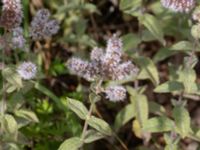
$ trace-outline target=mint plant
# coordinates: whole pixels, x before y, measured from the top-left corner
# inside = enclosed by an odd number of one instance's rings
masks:
[[[50,37],[58,32],[59,26],[58,22],[55,20],[48,20],[48,17],[50,17],[50,13],[48,10],[44,9],[39,10],[31,23],[30,32],[29,36],[25,37],[23,29],[21,26],[23,19],[23,14],[22,5],[20,0],[2,0],[2,12],[0,18],[0,25],[2,28],[2,34],[0,38],[2,43],[1,48],[2,53],[1,57],[2,69],[1,67],[2,75],[1,79],[2,83],[1,95],[0,110],[0,149],[6,150],[11,149],[22,149],[25,142],[22,138],[24,135],[20,130],[25,127],[31,124],[38,123],[39,120],[35,112],[31,110],[24,106],[24,99],[25,95],[29,93],[34,86],[39,70],[36,64],[30,57],[31,55],[30,46],[34,40],[40,40],[45,38]],[[14,59],[8,59],[8,53],[12,53],[14,55]],[[24,59],[20,59],[19,51],[25,55]],[[45,16],[43,12],[47,13],[49,16]],[[40,37],[38,36],[35,35],[40,35]]]
[[[0,64],[1,76],[0,81],[2,85],[0,92],[0,150],[19,150],[23,149],[46,150],[88,150],[92,149],[125,150],[133,149],[140,150],[153,150],[157,149],[172,150],[198,150],[200,139],[199,103],[200,99],[199,67],[200,11],[199,0],[110,0],[94,1],[74,0],[52,1],[2,0],[0,18]]]
[[[155,139],[157,138],[154,133],[162,133],[165,142],[165,146],[161,148],[167,150],[174,150],[179,149],[181,141],[187,138],[199,142],[199,128],[192,124],[192,120],[187,106],[189,100],[198,95],[199,91],[198,83],[196,82],[197,76],[195,69],[194,69],[198,61],[196,54],[199,48],[198,23],[199,18],[198,11],[197,2],[192,0],[191,1],[181,0],[163,0],[156,2],[155,7],[152,3],[152,8],[153,12],[149,13],[149,9],[142,6],[149,3],[141,0],[134,1],[120,0],[120,9],[127,14],[138,18],[140,30],[145,30],[137,34],[129,34],[123,37],[125,44],[132,39],[137,40],[136,45],[131,45],[130,47],[137,47],[140,43],[149,41],[158,40],[163,45],[163,49],[161,49],[155,54],[153,59],[139,55],[137,52],[131,55],[134,61],[140,69],[136,69],[132,68],[125,73],[121,73],[122,74],[130,74],[132,69],[133,72],[138,72],[134,78],[132,77],[130,81],[134,82],[134,87],[130,86],[125,86],[130,96],[130,103],[120,111],[116,116],[114,126],[110,127],[108,133],[110,130],[115,133],[127,123],[132,120],[133,132],[137,137],[143,140],[145,146],[151,142],[151,138]],[[168,22],[164,18],[166,14],[170,19],[175,20],[172,16],[177,13],[180,15],[185,15],[189,21],[193,19],[198,22],[194,24],[190,22],[187,27],[192,31],[188,33],[183,37],[188,40],[177,41],[177,43],[170,45],[163,35],[173,35],[173,28],[170,28],[170,22]],[[122,55],[117,52],[109,54],[109,47],[107,50],[102,62],[109,62],[110,69],[103,65],[103,68],[98,77],[103,77],[104,80],[123,80],[124,77],[120,75],[120,71],[117,71],[119,66],[119,57]],[[70,61],[69,69],[76,74],[88,80],[94,79],[95,70],[92,67],[92,63],[73,58]],[[148,85],[140,84],[141,80],[145,80],[149,78],[155,87],[151,90],[155,95],[160,94],[166,94],[170,93],[171,112],[167,114],[165,107],[153,101],[151,101],[145,93]],[[160,80],[160,75],[157,67],[160,62],[165,60],[170,56],[175,55],[180,52],[185,54],[184,59],[178,64],[168,63],[168,79],[164,82]],[[121,92],[126,90],[120,85],[114,87],[108,87],[107,90],[103,89],[109,99],[119,99],[114,101],[120,101],[121,95],[125,100],[125,96]],[[61,145],[60,150],[65,149],[73,145],[75,149],[81,148],[87,139],[76,137],[67,140]],[[102,55],[102,49],[95,48],[96,58],[98,61]],[[68,100],[68,107],[73,111],[77,113],[75,107],[70,104],[72,100]],[[122,91],[116,95],[114,89]],[[78,116],[86,121],[89,121],[79,114]],[[92,126],[95,129],[102,134],[104,131],[99,130]],[[155,10],[158,6],[164,10]],[[77,141],[80,144],[69,144]],[[103,76],[104,70],[106,71],[106,77]],[[193,15],[190,13],[195,9]],[[111,133],[106,136],[113,136]],[[93,137],[96,141],[98,138]],[[160,22],[160,18],[164,23]],[[122,81],[118,83],[126,83]],[[80,108],[77,104],[76,108]],[[165,21],[169,24],[164,24]],[[107,58],[107,52],[109,56]],[[130,63],[124,63],[127,65]]]

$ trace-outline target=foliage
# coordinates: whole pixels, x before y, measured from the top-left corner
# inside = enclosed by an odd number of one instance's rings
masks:
[[[23,149],[46,150],[75,150],[82,149],[86,150],[95,149],[122,149],[126,150],[131,149],[152,150],[156,149],[175,150],[181,149],[186,150],[192,147],[198,149],[200,140],[199,103],[200,99],[199,66],[198,54],[200,47],[199,39],[200,23],[200,1],[196,0],[196,4],[182,3],[180,9],[163,3],[171,0],[109,0],[96,1],[78,0],[44,0],[32,1],[22,0],[23,22],[19,19],[21,11],[15,13],[15,22],[11,25],[8,19],[2,23],[5,18],[5,10],[12,7],[5,7],[6,0],[3,0],[0,21],[0,51],[0,64],[1,74],[0,81],[2,85],[0,92],[0,150],[19,150]],[[42,17],[38,13],[38,9],[44,7]],[[14,24],[18,25],[24,30],[15,30]],[[93,77],[88,82],[86,76]],[[40,29],[40,34],[35,32]],[[184,0],[174,0],[179,2]],[[37,18],[38,14],[41,18]]]

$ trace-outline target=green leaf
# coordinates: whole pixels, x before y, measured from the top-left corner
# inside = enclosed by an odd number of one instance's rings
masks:
[[[181,140],[179,136],[178,135],[175,139],[173,138],[172,137],[173,132],[176,132],[174,131],[170,132],[172,133],[165,133],[164,136],[165,141],[166,145],[177,145],[180,141]]]
[[[88,10],[90,13],[96,13],[94,12],[99,13],[98,9],[97,11],[97,6],[95,4],[87,2],[87,3],[84,4],[84,9]]]
[[[195,83],[196,78],[196,74],[194,70],[194,69],[188,67],[186,68],[185,68],[181,70],[178,71],[179,78],[178,81],[182,82],[184,86],[185,92],[188,93],[195,93],[198,89],[198,88]]]
[[[148,13],[145,14],[140,16],[139,19],[140,23],[144,25],[152,34],[153,35],[154,35],[156,39],[160,41],[164,46],[165,44],[164,36],[163,32],[163,28],[162,30],[161,25],[157,18],[150,14],[146,14]]]
[[[142,41],[141,40],[138,35],[131,33],[127,34],[126,35],[122,37],[123,45],[123,50],[126,51],[131,50],[135,48],[137,48],[138,44]]]
[[[98,118],[94,116],[92,116],[87,120],[89,125],[101,133],[108,136],[112,135],[112,131],[108,123],[103,120]]]
[[[152,113],[160,115],[164,114],[166,112],[164,107],[161,105],[153,101],[150,101],[149,104],[149,112]]]
[[[148,118],[149,109],[148,111],[148,104],[147,97],[144,95],[143,95],[137,94],[139,95],[131,96],[131,101],[134,106],[133,108],[135,111],[136,118],[139,122],[142,127],[143,125],[147,120]]]
[[[138,58],[134,58],[135,62],[140,66],[141,70],[140,74],[138,76],[139,79],[149,79],[153,82],[155,86],[159,84],[159,76],[158,71],[155,65],[151,59],[149,58],[144,57],[140,57]]]
[[[84,139],[84,143],[91,143],[100,139],[104,138],[105,136],[102,134],[94,130],[88,130],[85,135]]]
[[[156,41],[157,40],[153,34],[152,36],[152,34],[148,29],[144,29],[142,30],[141,31],[141,35],[142,41],[147,42]]]
[[[170,63],[169,66],[169,80],[172,81],[180,81],[178,79],[179,77],[178,72],[180,71],[182,66],[180,66],[178,67]]]
[[[72,138],[65,140],[60,146],[58,150],[77,150],[81,147],[83,143],[79,137],[72,137]]]
[[[10,150],[21,150],[21,149],[17,144],[13,142],[14,143],[8,142],[4,143],[6,144],[1,144],[3,145],[3,149]]]
[[[200,131],[199,129],[196,133],[196,136],[200,138]]]
[[[186,137],[189,133],[191,131],[191,127],[190,126],[191,120],[189,114],[189,112],[182,106],[176,106],[173,110],[173,118],[174,116],[176,126],[178,131],[182,138]]]
[[[5,68],[2,72],[3,77],[7,80],[6,81],[10,83],[11,85],[16,87],[16,89],[19,89],[23,87],[22,80],[20,76],[13,70],[10,68]],[[13,91],[13,88],[12,89]]]
[[[7,93],[11,93],[15,91],[16,89],[17,91],[17,87],[14,85],[12,85],[8,84],[8,88],[6,90]]]
[[[175,44],[170,47],[170,50],[177,51],[190,51],[194,50],[194,46],[191,42],[187,41],[181,41]]]
[[[142,139],[143,133],[141,126],[138,120],[134,120],[132,124],[132,131],[134,132],[135,136],[141,139]]]
[[[132,96],[134,96],[138,94],[138,90],[130,86],[126,86],[127,92]]]
[[[171,145],[166,145],[164,149],[165,150],[179,150],[178,147],[178,145],[176,144],[169,144]]]
[[[134,16],[138,16],[140,14],[139,10],[140,11],[139,9],[142,5],[142,0],[120,0],[120,10],[125,11],[123,12]]]
[[[69,98],[67,98],[67,104],[70,109],[74,112],[76,113],[76,115],[80,116],[78,117],[85,120],[87,116],[89,113],[87,109],[81,101],[80,103],[80,101]]]
[[[154,55],[153,60],[155,63],[158,62],[162,61],[171,56],[177,53],[176,51],[173,51],[167,48],[162,48],[160,49],[159,49],[157,53]]]
[[[147,86],[143,85],[145,86],[141,86],[137,88],[137,89],[130,86],[126,86],[127,91],[130,95],[134,96],[138,94],[143,94],[144,92],[145,91],[146,91]]]
[[[86,29],[87,25],[87,21],[83,19],[80,19],[80,21],[79,19],[75,25],[75,31],[78,36],[82,36],[84,33]]]
[[[193,68],[197,65],[198,61],[198,56],[194,53],[190,53],[189,56],[184,57],[183,64],[184,67],[187,68]]]
[[[10,134],[15,135],[17,133],[18,127],[17,123],[14,117],[11,115],[6,114],[3,119],[3,125],[2,125],[4,130]]]
[[[35,113],[31,111],[22,109],[15,111],[15,115],[19,117],[23,118],[29,121],[38,123],[39,121],[39,120]]]
[[[133,104],[129,104],[125,106],[117,115],[115,119],[114,128],[116,131],[118,130],[124,125],[132,119],[133,119],[134,116],[135,118],[135,111],[134,106]]]
[[[136,3],[140,3],[141,0],[120,0],[120,9],[122,10],[129,9],[135,6],[133,5],[136,5]]]
[[[154,92],[159,93],[168,93],[177,91],[181,91],[185,89],[184,88],[183,84],[177,81],[168,81],[158,86],[154,89]]]
[[[152,118],[146,121],[143,127],[143,130],[153,133],[156,132],[160,132],[171,131],[173,128],[173,123],[169,118],[165,117],[155,117],[153,118]]]

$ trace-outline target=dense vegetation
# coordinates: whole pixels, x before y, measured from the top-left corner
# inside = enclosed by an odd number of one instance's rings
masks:
[[[2,0],[0,20],[0,46],[1,52],[0,56],[1,82],[2,87],[0,93],[0,150],[75,150],[79,149],[87,150],[198,150],[200,139],[200,84],[199,57],[200,45],[199,41],[200,35],[200,8],[198,0],[31,0]]]

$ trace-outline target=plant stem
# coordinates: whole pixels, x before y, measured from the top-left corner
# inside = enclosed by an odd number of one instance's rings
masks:
[[[178,99],[178,104],[181,104],[183,98],[184,92],[181,92]]]
[[[120,143],[124,150],[128,150],[128,149],[124,142],[120,139],[116,133],[114,133],[114,135],[119,143]]]
[[[117,140],[121,145],[124,149],[124,150],[128,150],[128,149],[125,143],[121,140],[117,134],[113,131],[114,135]],[[96,107],[95,106],[95,110],[99,118],[100,117],[102,119],[103,119],[102,115],[100,113]],[[108,140],[108,142],[109,142],[109,141]]]
[[[95,103],[91,103],[89,111],[86,119],[84,125],[82,133],[81,139],[84,140],[85,136],[88,126],[88,120],[91,116],[94,104]]]

